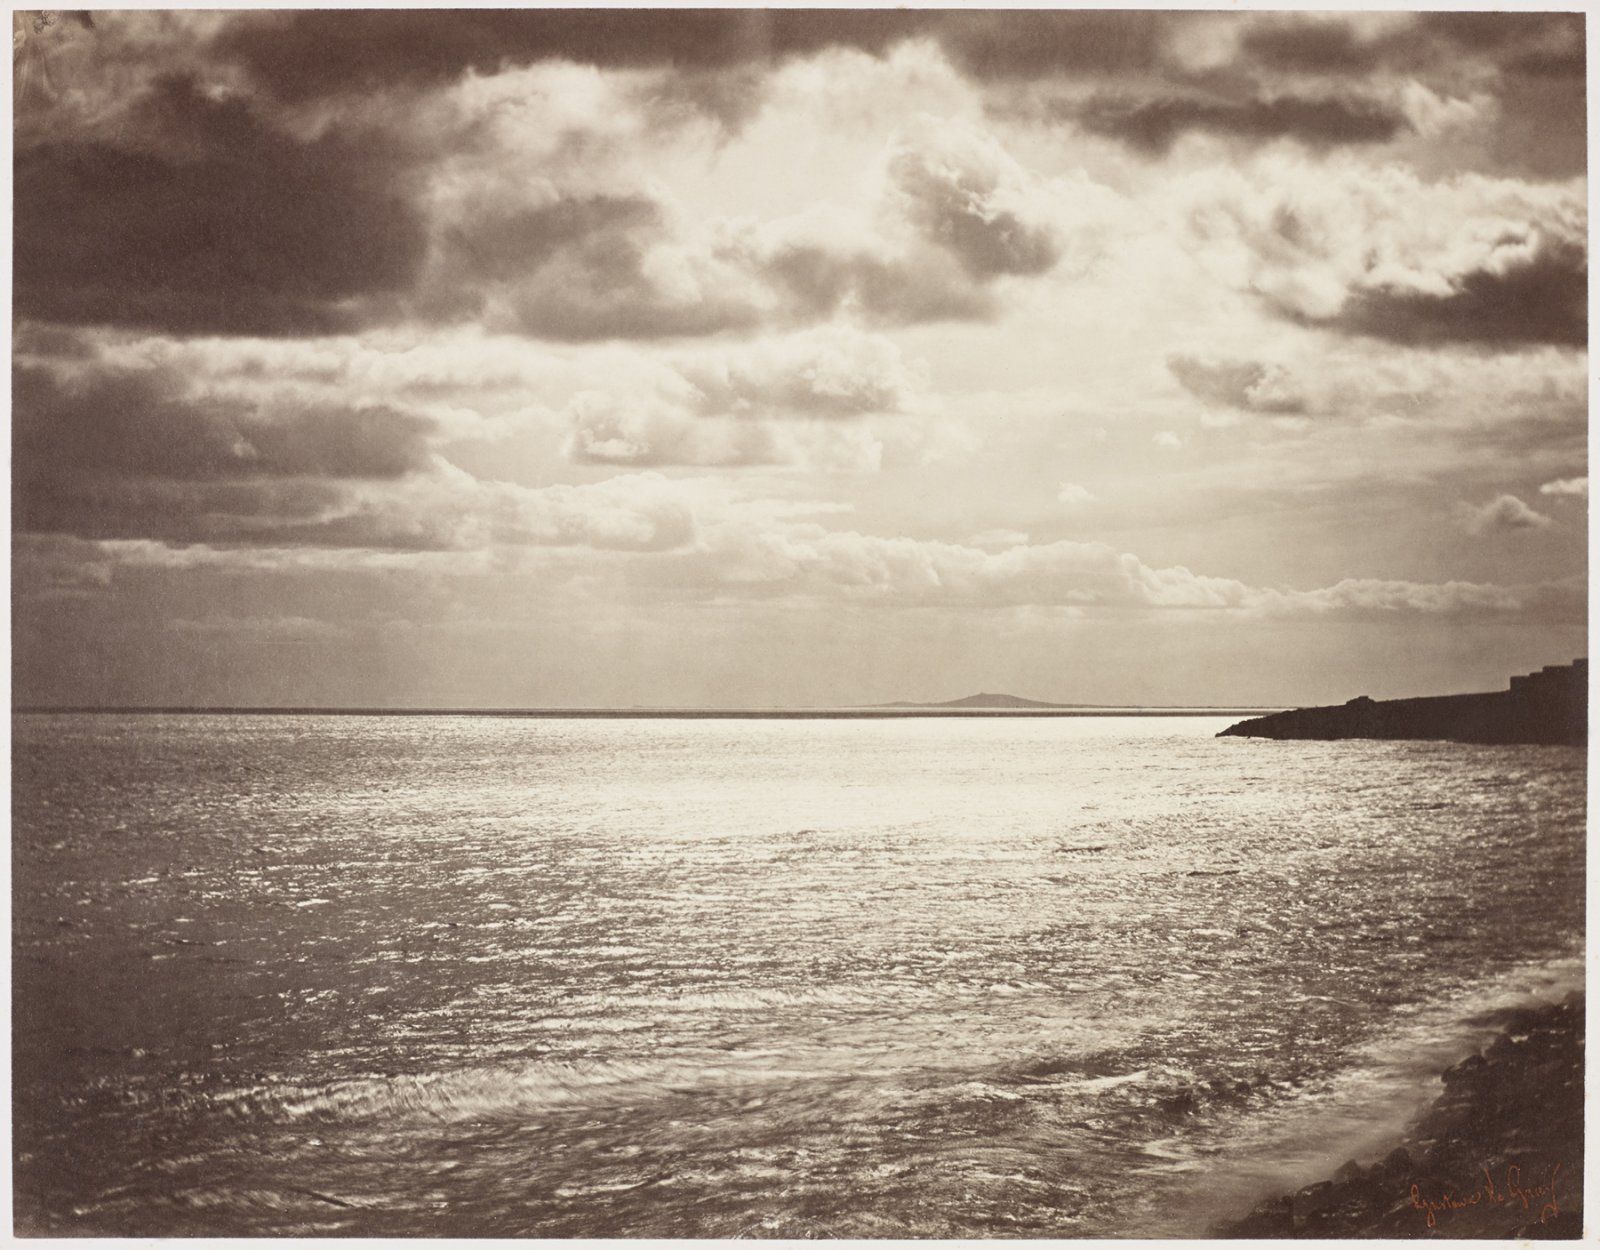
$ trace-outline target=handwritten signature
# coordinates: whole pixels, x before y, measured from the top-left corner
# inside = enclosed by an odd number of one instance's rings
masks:
[[[1532,1210],[1536,1204],[1540,1207],[1539,1221],[1542,1225],[1561,1213],[1555,1191],[1557,1177],[1563,1165],[1558,1163],[1552,1168],[1548,1182],[1538,1185],[1524,1184],[1521,1167],[1515,1164],[1507,1167],[1504,1187],[1497,1185],[1487,1166],[1483,1167],[1483,1183],[1469,1195],[1459,1196],[1447,1189],[1436,1200],[1425,1197],[1416,1183],[1410,1186],[1411,1208],[1425,1211],[1427,1228],[1435,1228],[1437,1213],[1481,1205],[1505,1205],[1519,1203],[1524,1210]]]

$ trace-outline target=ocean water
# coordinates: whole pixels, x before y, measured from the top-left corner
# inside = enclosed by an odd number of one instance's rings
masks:
[[[1582,982],[1584,754],[1563,748],[1215,739],[1226,720],[1118,718],[745,721],[24,714],[14,717],[14,1128],[16,1213],[20,1231],[151,1235],[768,1236],[1195,1236],[1260,1196],[1380,1148],[1436,1092],[1438,1070],[1492,1033],[1494,1007],[1556,997]]]

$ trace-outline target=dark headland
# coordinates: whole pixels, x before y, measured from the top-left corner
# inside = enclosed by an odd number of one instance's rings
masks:
[[[1363,695],[1338,706],[1301,708],[1243,721],[1226,729],[1219,735],[1287,739],[1433,739],[1484,744],[1533,744],[1585,746],[1587,733],[1587,659],[1579,659],[1566,666],[1548,666],[1533,674],[1511,678],[1507,691],[1376,701]]]

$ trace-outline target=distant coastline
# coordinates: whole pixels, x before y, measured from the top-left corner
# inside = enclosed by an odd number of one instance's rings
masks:
[[[900,701],[872,706],[895,709],[977,709],[1000,710],[1052,710],[1099,706],[1091,704],[1065,704],[1040,701],[1007,694],[980,693],[952,700],[937,702],[920,702]]]

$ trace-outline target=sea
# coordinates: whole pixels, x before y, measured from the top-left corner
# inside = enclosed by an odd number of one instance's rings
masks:
[[[1260,1198],[1382,1154],[1440,1089],[1440,1071],[1495,1035],[1503,1007],[1557,999],[1582,984],[1585,757],[1581,749],[1414,742],[1283,742],[1218,737],[1218,717],[805,719],[20,713],[13,717],[14,1202],[19,1232],[153,1236],[1198,1237]]]

